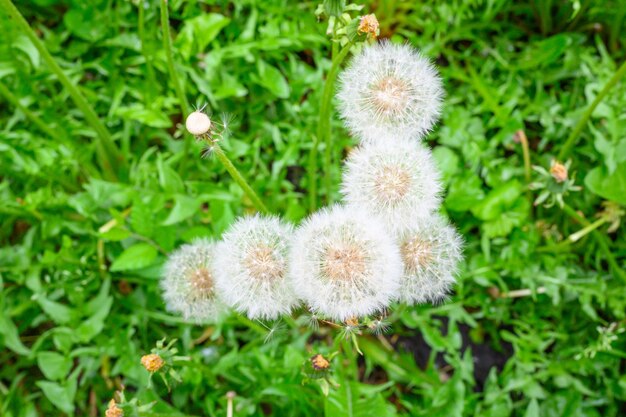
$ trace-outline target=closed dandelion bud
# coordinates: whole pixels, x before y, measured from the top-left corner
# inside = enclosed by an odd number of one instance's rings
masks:
[[[391,144],[382,142],[362,144],[352,152],[347,159],[342,181],[341,190],[347,204],[364,210],[380,218],[392,233],[398,233],[410,226],[416,218],[428,217],[440,205],[440,192],[441,188],[438,171],[432,158],[430,151],[418,142],[406,140],[398,140]]]
[[[551,161],[550,173],[557,183],[562,183],[568,179],[568,171],[567,166],[564,165],[555,160]]]
[[[290,277],[297,293],[315,312],[338,321],[342,321],[371,314],[387,307],[392,299],[396,296],[402,271],[402,265],[399,249],[380,221],[363,211],[336,205],[330,208],[320,210],[307,219],[297,230],[294,238],[290,255]]]
[[[322,355],[321,354],[317,354],[310,358],[312,367],[316,370],[319,371],[323,371],[327,370],[330,366],[330,362]]]
[[[105,417],[123,417],[124,413],[122,409],[118,407],[116,402],[114,399],[110,399],[112,400],[108,403],[108,407],[105,413]]]
[[[374,14],[371,14],[360,17],[357,31],[361,34],[366,34],[369,39],[376,39],[379,34],[379,22]]]
[[[185,124],[187,131],[191,134],[195,136],[201,136],[208,133],[210,131],[212,124],[210,119],[208,115],[201,111],[195,111],[187,116]]]
[[[164,360],[157,354],[152,353],[147,355],[142,356],[141,361],[142,366],[148,371],[152,373],[159,371],[165,364]]]
[[[434,214],[431,218],[418,220],[411,228],[404,231],[400,236],[398,240],[404,264],[404,272],[401,283],[400,300],[408,304],[431,302],[439,302],[445,298],[455,282],[459,262],[462,258],[461,250],[462,240],[454,228],[438,214]]]
[[[415,49],[408,45],[396,45],[386,41],[364,48],[360,54],[354,57],[347,69],[341,74],[338,92],[339,110],[349,129],[362,141],[384,141],[389,142],[398,137],[416,139],[429,132],[439,117],[443,91],[441,81],[434,66]]]
[[[215,251],[216,244],[206,239],[202,239],[190,244],[184,245],[172,254],[165,265],[163,278],[160,283],[168,310],[182,314],[184,318],[199,322],[208,322],[215,321],[224,309],[216,296],[214,276],[211,266]]]
[[[292,226],[282,222],[276,217],[264,217],[257,215],[238,220],[223,237],[223,241],[219,246],[215,260],[216,282],[221,299],[228,305],[251,318],[274,319],[283,314],[289,314],[298,301],[287,278],[287,257],[293,230]]]

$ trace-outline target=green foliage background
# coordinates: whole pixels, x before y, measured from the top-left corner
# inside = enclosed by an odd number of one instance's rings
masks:
[[[137,4],[126,0],[30,0],[16,3],[45,45],[111,131],[124,159],[113,167],[119,182],[106,177],[97,164],[96,135],[31,43],[0,9],[0,172],[0,416],[102,415],[115,390],[124,385],[128,396],[157,403],[151,415],[224,416],[227,390],[237,391],[235,416],[618,416],[626,412],[626,386],[625,285],[618,275],[626,260],[624,226],[609,234],[605,225],[575,243],[566,238],[583,227],[576,216],[594,221],[604,199],[626,205],[626,82],[618,83],[596,108],[571,153],[571,173],[584,190],[566,195],[567,208],[532,206],[535,195],[527,189],[521,145],[513,139],[520,128],[529,136],[531,163],[548,168],[582,114],[625,59],[626,8],[623,1],[549,1],[511,2],[502,0],[376,1],[365,5],[381,21],[381,36],[413,44],[438,63],[447,92],[442,120],[428,139],[443,173],[447,192],[444,208],[466,239],[465,260],[454,297],[443,305],[395,309],[391,332],[383,338],[361,336],[362,358],[348,350],[333,359],[333,375],[340,385],[326,398],[316,384],[303,385],[303,366],[314,353],[331,353],[336,329],[309,330],[301,317],[286,321],[268,342],[264,325],[235,316],[214,327],[192,326],[165,312],[158,288],[159,272],[167,253],[198,236],[219,236],[237,216],[253,211],[250,203],[215,159],[201,159],[199,143],[185,152],[179,104],[168,74],[161,38],[158,1],[147,0],[140,30]],[[244,0],[234,2],[169,0],[177,72],[191,103],[234,115],[233,136],[222,145],[271,210],[296,223],[307,215],[305,167],[316,127],[325,71],[330,67],[330,43],[325,34],[325,23],[315,21],[316,2]],[[148,375],[138,361],[161,338],[178,338],[177,348],[192,360],[178,369],[184,380],[170,394],[159,380],[146,389]],[[355,144],[333,115],[333,145],[337,158]],[[530,296],[505,299],[494,294],[530,288]],[[321,167],[339,186],[339,165]],[[25,116],[24,107],[43,122],[43,128]]]

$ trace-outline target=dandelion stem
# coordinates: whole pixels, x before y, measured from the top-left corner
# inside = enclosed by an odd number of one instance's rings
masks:
[[[189,105],[185,93],[184,86],[179,77],[175,67],[169,22],[169,13],[167,0],[160,0],[160,9],[163,43],[163,48],[165,52],[168,70],[170,79],[174,87],[179,103],[180,109],[184,118],[190,114]],[[184,176],[190,150],[192,139],[190,135],[185,134],[183,154],[180,167],[181,175]]]
[[[169,75],[177,96],[182,114],[186,116],[189,114],[189,106],[186,98],[183,84],[181,83],[175,68],[173,54],[169,21],[169,13],[167,0],[160,0],[162,34],[163,38],[163,48],[165,53]]]
[[[320,105],[320,112],[316,135],[309,157],[309,202],[310,210],[315,211],[317,204],[317,159],[319,143],[324,142],[326,147],[325,150],[325,184],[328,203],[332,203],[332,172],[331,168],[332,160],[330,111],[336,77],[341,64],[349,53],[352,43],[347,43],[337,55],[333,57],[332,63],[326,79]]]
[[[595,223],[590,224],[577,232],[571,234],[568,238],[571,242],[575,242],[579,240],[586,235],[604,224],[609,221],[607,217],[603,217],[593,222]]]
[[[141,51],[145,61],[148,80],[149,85],[156,86],[156,79],[152,63],[152,58],[149,56],[146,45],[145,26],[145,0],[139,0],[137,7],[138,7],[138,34],[140,39],[141,45]],[[150,102],[153,95],[153,88],[147,88],[147,101]]]
[[[119,151],[111,135],[96,113],[76,86],[70,80],[49,52],[42,41],[38,37],[19,11],[14,5],[11,0],[0,0],[0,8],[4,9],[19,28],[23,31],[39,52],[40,55],[65,88],[76,105],[82,112],[86,120],[97,133],[99,140],[96,144],[96,148],[99,158],[99,162],[106,176],[112,180],[117,181],[117,176],[113,168],[113,161],[118,164],[125,162],[123,156]]]
[[[619,277],[622,281],[626,282],[626,272],[622,269],[620,267],[615,258],[611,252],[609,243],[607,241],[607,237],[596,230],[592,230],[591,233],[605,255],[607,261],[615,275]],[[573,208],[566,204],[563,204],[563,211],[584,226],[591,226],[590,222],[576,212]]]
[[[563,161],[568,157],[590,117],[597,106],[626,73],[626,60],[620,67],[603,88],[598,94],[577,123],[561,149],[557,159]]]
[[[265,213],[269,213],[269,211],[248,183],[226,155],[220,146],[216,143],[214,146],[214,153],[233,179],[242,189],[259,212]]]

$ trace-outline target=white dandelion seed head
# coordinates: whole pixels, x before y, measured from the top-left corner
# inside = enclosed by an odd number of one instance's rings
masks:
[[[402,279],[400,293],[400,300],[408,304],[431,302],[436,303],[445,299],[455,282],[458,271],[458,265],[462,258],[462,239],[455,229],[439,214],[434,214],[430,217],[418,220],[410,229],[404,231],[398,238],[398,242],[404,265],[404,273]]]
[[[289,282],[286,278],[288,265],[287,257],[294,227],[281,221],[276,217],[264,217],[256,215],[237,220],[225,234],[217,249],[214,265],[216,273],[216,285],[221,298],[226,304],[253,319],[274,319],[283,314],[289,314],[298,302]]]
[[[348,128],[362,141],[389,141],[396,137],[419,138],[431,130],[439,116],[444,93],[441,80],[435,67],[412,46],[405,44],[400,45],[385,41],[364,48],[361,53],[355,56],[347,68],[340,76],[337,96],[340,104],[339,110]]]
[[[297,293],[309,306],[312,311],[339,321],[371,314],[387,307],[392,299],[396,296],[402,271],[402,265],[399,249],[392,238],[388,234],[379,220],[363,211],[336,205],[317,212],[310,217],[296,230],[290,254],[290,278]]]
[[[186,128],[189,133],[195,136],[200,136],[205,134],[209,132],[211,128],[212,124],[211,120],[207,114],[201,111],[194,111],[187,116],[185,123]]]
[[[170,255],[164,267],[163,276],[160,282],[164,300],[169,311],[180,313],[185,319],[197,322],[212,322],[218,319],[224,308],[216,295],[214,274],[212,265],[216,244],[208,239],[201,239],[189,244],[184,245]]]
[[[358,207],[375,215],[385,222],[388,229],[397,234],[414,223],[416,218],[426,217],[439,207],[441,187],[439,172],[435,164],[430,151],[417,141],[397,140],[392,145],[382,142],[364,143],[352,151],[346,161],[341,187],[341,191],[347,205]]]

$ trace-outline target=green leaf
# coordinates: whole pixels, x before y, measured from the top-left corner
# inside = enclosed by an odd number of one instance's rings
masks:
[[[147,243],[141,242],[133,245],[126,249],[112,264],[110,270],[114,272],[132,270],[144,268],[152,264],[157,256],[157,250],[151,245]]]
[[[0,334],[3,338],[2,344],[14,352],[20,355],[30,355],[30,350],[21,342],[17,328],[6,312],[3,312],[0,316]]]
[[[75,381],[69,381],[63,385],[55,382],[45,381],[39,381],[35,383],[43,392],[46,397],[51,403],[62,411],[73,416],[74,407],[75,385],[72,387]]]
[[[186,59],[190,59],[193,55],[204,52],[206,47],[220,32],[223,28],[229,24],[230,20],[221,14],[213,13],[203,14],[193,18],[186,20],[182,29],[176,40],[177,48]]]
[[[59,324],[65,324],[71,321],[75,317],[75,313],[68,307],[60,303],[48,299],[42,295],[37,296],[37,301],[46,314],[51,317],[53,321]]]
[[[89,341],[103,330],[106,318],[108,317],[113,301],[113,297],[107,296],[106,300],[94,314],[93,316],[81,323],[79,327],[76,330],[76,335],[81,342],[85,343]]]
[[[522,186],[516,179],[505,183],[490,191],[486,197],[476,206],[471,209],[472,213],[482,220],[491,220],[495,219],[511,207],[516,200],[522,193]]]
[[[175,203],[173,208],[170,212],[167,218],[163,221],[162,225],[167,226],[175,224],[180,222],[194,215],[200,207],[201,203],[200,201],[194,198],[182,194],[178,194],[174,196],[175,200]]]
[[[612,174],[608,174],[607,168],[603,166],[594,168],[589,172],[585,178],[585,184],[589,189],[592,192],[608,200],[614,201],[621,204],[626,205],[626,162],[619,163]]]
[[[266,88],[276,96],[280,98],[288,98],[290,90],[288,83],[279,70],[272,66],[267,64],[263,61],[259,59],[257,67],[259,77],[257,81],[260,85]]]
[[[42,351],[37,354],[37,362],[39,367],[46,378],[50,380],[59,380],[65,378],[72,366],[72,360],[67,356],[62,355],[56,352]]]

